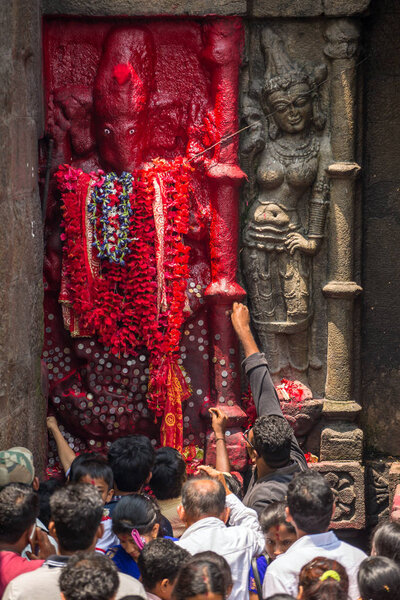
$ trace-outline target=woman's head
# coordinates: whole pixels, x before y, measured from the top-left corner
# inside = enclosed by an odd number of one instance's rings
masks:
[[[367,558],[361,563],[358,574],[358,584],[361,600],[397,600],[399,596],[400,584],[400,566],[394,561],[386,557],[375,556]]]
[[[231,571],[230,567],[228,563],[224,557],[212,551],[205,551],[196,554],[195,557],[196,560],[206,560],[215,564],[222,572],[225,579],[226,595],[229,596],[231,592],[233,587],[233,583]]]
[[[143,546],[152,539],[156,538],[159,531],[161,519],[161,514],[157,504],[153,499],[148,496],[140,494],[133,494],[122,497],[117,504],[112,515],[112,525],[113,531],[118,537],[123,548],[129,554],[136,560]]]
[[[339,562],[323,557],[317,557],[302,567],[299,577],[299,589],[298,600],[348,600],[348,595],[349,582],[347,573],[345,569]]]
[[[279,555],[284,553],[297,539],[295,529],[290,523],[286,521],[285,506],[285,502],[276,502],[264,509],[259,518],[260,525],[264,535],[266,544],[265,548],[270,560],[274,560]]]
[[[195,556],[192,560],[182,567],[178,576],[173,593],[174,600],[224,600],[227,596],[226,576],[224,574],[222,569],[213,561],[204,559],[200,560]]]
[[[180,496],[183,484],[186,478],[186,465],[182,456],[175,448],[169,447],[160,447],[155,454],[155,463],[152,472],[152,476],[150,485],[156,497],[160,500],[176,498]]]
[[[391,559],[400,564],[400,522],[388,522],[379,526],[375,531],[372,541],[372,555],[384,556]]]

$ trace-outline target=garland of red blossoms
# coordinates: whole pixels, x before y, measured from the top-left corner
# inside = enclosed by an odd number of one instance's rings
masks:
[[[100,342],[108,346],[115,355],[123,353],[136,356],[140,348],[145,346],[149,354],[150,374],[148,388],[148,404],[157,416],[165,416],[161,432],[168,444],[182,448],[182,419],[181,404],[190,394],[183,371],[177,361],[186,297],[189,251],[183,239],[189,228],[189,173],[191,169],[184,159],[178,158],[173,161],[154,160],[148,169],[133,172],[131,184],[123,190],[129,189],[129,214],[124,213],[125,235],[124,244],[129,246],[120,263],[113,260],[99,260],[99,241],[105,230],[101,207],[92,204],[89,210],[95,240],[93,253],[100,266],[98,276],[88,277],[93,268],[85,259],[86,225],[82,215],[82,198],[86,191],[96,187],[98,192],[102,182],[102,173],[88,175],[67,165],[61,166],[55,176],[63,199],[63,274],[67,277],[72,307],[79,322],[79,330],[82,335],[97,335]],[[164,223],[163,234],[163,281],[166,307],[160,312],[157,300],[158,295],[156,229],[153,207],[155,199],[155,182],[162,180],[164,192],[162,207]],[[174,431],[173,440],[168,435],[168,428]],[[120,189],[117,177],[113,189]],[[115,206],[115,196],[110,201]],[[124,174],[124,185],[128,174]]]

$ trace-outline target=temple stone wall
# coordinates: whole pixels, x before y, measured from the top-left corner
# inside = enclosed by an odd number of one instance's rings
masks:
[[[6,448],[18,445],[28,446],[35,454],[38,469],[43,469],[45,456],[45,418],[46,408],[41,389],[40,360],[43,336],[42,279],[43,246],[42,223],[37,178],[38,139],[42,136],[41,67],[41,9],[39,0],[17,0],[2,3],[0,21],[0,69],[1,75],[0,102],[0,137],[1,141],[0,170],[1,183],[0,226],[0,448]]]
[[[371,16],[366,20],[364,32],[364,43],[367,59],[365,65],[363,164],[363,252],[362,273],[364,289],[362,323],[362,420],[368,451],[385,455],[400,456],[400,450],[400,281],[399,274],[400,252],[400,100],[400,56],[398,42],[400,34],[400,4],[395,0],[375,0],[371,8]]]

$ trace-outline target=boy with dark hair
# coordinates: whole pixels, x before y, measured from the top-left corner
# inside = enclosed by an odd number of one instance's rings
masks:
[[[0,598],[11,580],[22,574],[39,568],[43,564],[43,560],[30,560],[21,557],[21,553],[30,541],[30,537],[34,529],[34,525],[39,511],[38,496],[28,484],[12,483],[3,488],[0,492]]]
[[[116,567],[107,557],[94,553],[79,552],[70,559],[60,575],[59,584],[61,592],[61,596],[63,600],[114,600],[119,584],[118,572]]]
[[[243,362],[245,371],[249,378],[251,390],[258,416],[252,428],[244,433],[248,454],[254,467],[252,475],[243,503],[247,506],[253,508],[259,515],[264,508],[273,502],[285,500],[288,485],[296,473],[307,470],[307,462],[289,424],[283,415],[280,404],[269,370],[267,361],[264,354],[260,353],[250,328],[250,315],[247,307],[239,303],[234,303],[231,317],[233,326],[243,347],[245,358]]]
[[[33,572],[22,575],[13,580],[7,587],[2,600],[44,600],[59,600],[60,596],[59,585],[59,577],[63,569],[72,555],[79,551],[93,551],[98,538],[102,536],[103,530],[101,519],[103,512],[103,502],[97,489],[92,485],[79,483],[70,484],[54,493],[50,499],[51,519],[48,529],[58,542],[58,555],[50,556],[40,568]],[[123,574],[119,574],[120,587],[117,595],[118,599],[130,593],[146,596],[143,587],[137,580]]]
[[[128,493],[141,492],[144,486],[150,482],[155,458],[155,452],[149,439],[143,435],[134,435],[120,438],[113,442],[108,453],[108,461],[113,471],[115,490],[116,494],[120,495]]]
[[[101,495],[104,504],[111,502],[114,494],[113,483],[113,472],[105,457],[98,454],[87,455],[84,458],[78,457],[72,462],[69,475],[71,483],[88,483],[95,486]],[[118,538],[112,531],[112,522],[109,509],[104,507],[102,521],[104,531],[103,536],[98,540],[95,551],[105,553],[111,547],[118,543]]]
[[[159,538],[151,541],[144,547],[138,559],[138,565],[140,570],[142,581],[146,591],[149,600],[171,600],[172,592],[180,569],[185,562],[190,559],[190,553],[176,545],[173,541],[168,539]]]
[[[286,515],[288,521],[294,525],[298,539],[290,547],[286,552],[274,560],[267,570],[263,585],[263,597],[266,598],[275,593],[287,593],[296,596],[298,587],[298,578],[302,567],[311,560],[317,557],[325,557],[339,562],[346,566],[349,579],[349,600],[357,600],[359,596],[357,581],[358,568],[366,555],[359,549],[339,540],[333,532],[328,530],[335,511],[335,506],[333,493],[328,483],[320,473],[310,470],[296,476],[288,486]]]

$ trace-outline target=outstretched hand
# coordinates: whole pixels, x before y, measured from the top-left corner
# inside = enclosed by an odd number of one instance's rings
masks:
[[[245,330],[250,328],[250,316],[248,308],[243,303],[234,302],[232,308],[231,320],[234,328],[239,337]]]
[[[231,493],[227,485],[224,474],[221,472],[210,466],[204,465],[200,465],[198,468],[199,473],[203,472],[213,479],[215,479],[219,481],[223,486],[227,495]]]
[[[27,551],[27,555],[30,560],[45,560],[51,555],[55,554],[55,548],[50,541],[48,536],[46,532],[37,527],[32,538],[31,543],[32,552]]]
[[[225,434],[227,423],[227,416],[221,408],[213,407],[208,410],[212,418],[212,428],[216,436],[220,435],[224,436]]]

